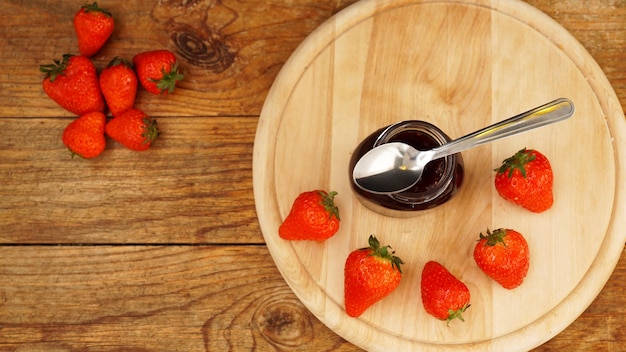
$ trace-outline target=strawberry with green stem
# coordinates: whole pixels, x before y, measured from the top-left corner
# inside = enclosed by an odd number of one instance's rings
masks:
[[[146,151],[160,135],[156,120],[152,119],[142,111],[136,108],[132,108],[115,117],[108,122],[105,127],[105,131],[107,135],[129,149],[136,151]]]
[[[102,112],[89,112],[72,121],[65,129],[62,135],[62,141],[70,150],[74,154],[86,159],[90,158],[94,158],[100,155],[104,150],[106,146],[106,142],[104,130],[105,129],[106,117]]]
[[[506,229],[500,228],[492,232],[488,230],[485,235],[481,233],[478,241],[475,246],[473,254],[475,261],[480,269],[506,289],[512,289],[521,285],[529,270],[529,247],[527,242],[522,234],[512,229]]]
[[[461,281],[453,275],[441,264],[435,261],[430,261],[425,264],[422,272],[421,281],[421,296],[423,306],[426,312],[438,319],[444,320],[448,323],[454,319],[458,319],[464,322],[463,314],[470,306],[470,292],[467,286]]]
[[[103,95],[110,111],[113,116],[117,116],[130,109],[134,106],[138,85],[138,81],[131,62],[115,56],[101,72],[99,78],[99,84]]]
[[[74,26],[78,41],[79,51],[82,56],[90,57],[96,54],[105,44],[113,33],[115,26],[112,14],[108,11],[99,7],[96,1],[95,3],[83,5],[75,15],[73,21]]]
[[[390,246],[382,246],[375,236],[371,235],[368,241],[369,247],[358,249],[350,253],[346,260],[344,270],[344,293],[345,307],[347,315],[351,317],[357,317],[364,313],[367,309],[392,293],[399,286],[403,274],[400,266],[405,263],[394,253]]]
[[[45,74],[42,84],[44,92],[54,101],[65,109],[79,116],[87,113],[96,111],[103,112],[105,107],[105,103],[100,88],[96,69],[92,62],[87,58],[83,56],[77,56],[65,54],[61,60],[54,60],[54,64],[40,65],[40,71]]]
[[[289,213],[279,228],[279,236],[284,239],[289,240],[308,240],[323,241],[335,235],[339,229],[340,225],[339,209],[334,202],[334,197],[338,194],[335,192],[327,192],[323,190],[313,190],[315,191],[302,192],[294,201]]]
[[[156,95],[163,94],[172,93],[176,86],[177,82],[183,79],[184,75],[179,72],[178,64],[176,56],[171,52],[167,50],[155,50],[153,51],[143,52],[136,55],[132,59],[140,84],[149,92]]]
[[[501,166],[495,169],[496,173],[494,180],[494,184],[497,191],[500,196],[505,199],[531,211],[538,213],[543,212],[551,208],[553,204],[553,173],[551,165],[547,157],[538,151],[524,148],[502,162]]]

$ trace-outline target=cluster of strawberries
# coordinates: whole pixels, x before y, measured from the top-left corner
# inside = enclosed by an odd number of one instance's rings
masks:
[[[405,263],[396,256],[390,246],[382,246],[373,234],[368,240],[370,246],[352,251],[346,259],[344,270],[344,296],[346,313],[352,317],[358,317],[367,309],[390,294],[399,286],[402,276],[401,264]],[[553,173],[548,159],[538,151],[524,148],[511,157],[504,160],[496,172],[494,183],[497,192],[505,199],[536,213],[550,209],[553,203]],[[521,285],[529,271],[529,246],[523,235],[512,229],[500,228],[480,235],[473,252],[474,261],[483,272],[506,289],[513,289]],[[308,240],[323,241],[333,236],[339,229],[340,221],[338,208],[334,204],[335,192],[328,193],[322,190],[301,193],[295,200],[289,214],[279,228],[279,237],[288,240]],[[428,261],[423,267],[420,286],[423,306],[426,312],[437,318],[448,322],[454,319],[464,320],[462,314],[470,305],[470,292],[467,286],[437,261]]]
[[[75,15],[73,21],[78,43],[80,55],[64,54],[62,60],[54,60],[54,64],[40,65],[40,71],[44,73],[43,89],[50,98],[65,109],[79,116],[67,126],[63,133],[62,140],[72,153],[85,158],[95,158],[104,151],[106,144],[105,134],[131,150],[146,151],[159,135],[157,123],[141,110],[134,108],[138,84],[154,95],[171,93],[183,76],[179,71],[176,56],[168,50],[158,50],[139,53],[133,57],[132,62],[116,57],[98,74],[95,66],[90,59],[105,45],[114,31],[115,25],[112,14],[106,10],[101,8],[95,2],[81,7]],[[113,117],[108,122],[105,113],[106,107]]]

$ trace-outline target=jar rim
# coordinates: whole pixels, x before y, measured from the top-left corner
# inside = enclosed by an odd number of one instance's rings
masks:
[[[409,190],[389,195],[387,196],[398,202],[411,205],[420,205],[431,201],[442,195],[454,180],[456,160],[457,156],[455,154],[444,157],[444,171],[441,177],[437,181],[434,186],[422,192],[412,192]],[[420,132],[433,140],[439,146],[451,141],[451,138],[446,135],[440,128],[428,122],[420,120],[405,120],[393,124],[384,129],[374,141],[373,148],[389,142],[395,136],[403,132],[410,131]]]

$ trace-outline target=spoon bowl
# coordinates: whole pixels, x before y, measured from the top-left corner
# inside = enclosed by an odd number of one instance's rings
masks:
[[[430,150],[421,151],[405,143],[397,142],[387,143],[374,148],[360,158],[353,169],[353,181],[359,188],[374,194],[393,194],[402,192],[414,186],[421,178],[424,168],[428,162],[483,144],[540,127],[566,119],[573,115],[575,109],[573,104],[569,99],[560,98],[546,104],[486,127]]]

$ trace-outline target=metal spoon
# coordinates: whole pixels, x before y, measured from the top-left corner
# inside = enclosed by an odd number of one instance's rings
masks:
[[[353,179],[356,185],[366,191],[376,194],[394,194],[407,190],[416,184],[420,179],[426,164],[431,161],[489,142],[526,131],[569,118],[574,112],[574,105],[569,99],[561,98],[479,130],[430,150],[420,151],[407,144],[399,142],[387,143],[374,148],[361,157],[353,169]]]

